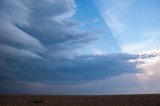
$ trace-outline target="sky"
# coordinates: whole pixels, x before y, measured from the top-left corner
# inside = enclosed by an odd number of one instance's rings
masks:
[[[61,95],[102,95],[125,94],[160,93],[160,44],[160,0],[79,0],[5,0],[1,0],[0,3],[0,94],[38,94]]]

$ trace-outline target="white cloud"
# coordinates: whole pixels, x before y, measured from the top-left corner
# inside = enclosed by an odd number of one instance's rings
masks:
[[[98,1],[100,0],[94,0],[95,4],[99,3],[100,1],[101,5],[99,5],[101,6],[97,5],[99,10],[101,14],[101,15],[105,21],[106,23],[109,27],[112,32],[115,36],[118,36],[120,32],[123,32],[126,28],[124,27],[126,27],[124,22],[123,21],[121,16],[126,12],[128,7],[131,5],[132,1],[120,0],[111,1],[109,0],[104,0]]]
[[[115,10],[110,9],[112,10],[107,10],[106,12],[105,19],[107,20],[105,20],[107,24],[110,28],[113,34],[118,35],[116,34],[124,30],[125,28],[124,24],[123,23],[120,19],[118,15],[115,13],[114,14]]]
[[[139,78],[142,80],[146,80],[150,79],[153,80],[155,78],[160,76],[159,72],[160,70],[158,69],[160,69],[159,65],[160,67],[160,51],[159,50],[153,51],[152,51],[140,53],[139,54],[143,55],[147,54],[150,55],[154,55],[148,58],[142,58],[136,59],[136,61],[140,61],[144,63],[143,64],[138,65],[138,67],[143,69],[144,71],[144,73],[139,74]]]
[[[93,54],[94,56],[94,54],[97,55],[105,55],[105,54],[102,50],[96,49],[94,48],[92,52]]]
[[[133,53],[138,53],[146,51],[149,49],[152,49],[150,48],[149,47],[150,43],[151,45],[151,40],[146,41],[138,42],[132,44],[128,44],[127,46],[127,44],[123,46],[122,45],[122,49],[124,52]]]
[[[138,68],[140,68],[145,72],[137,74],[137,76],[144,87],[146,89],[147,93],[155,93],[160,92],[160,85],[158,84],[160,79],[160,51],[158,50],[154,51],[151,51],[143,53],[140,54],[148,54],[152,55],[154,54],[155,56],[147,58],[141,58],[136,60],[139,61],[143,62],[143,64],[138,65]]]

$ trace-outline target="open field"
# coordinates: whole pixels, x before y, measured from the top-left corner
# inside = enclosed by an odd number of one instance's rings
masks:
[[[22,105],[31,106],[160,106],[160,94],[151,94],[147,95],[117,95],[99,96],[59,96],[35,95],[0,95],[0,106],[24,106]]]

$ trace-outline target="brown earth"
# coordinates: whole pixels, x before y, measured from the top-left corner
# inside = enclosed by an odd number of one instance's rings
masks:
[[[93,96],[59,96],[35,95],[0,95],[0,106],[38,106],[160,106],[160,94],[150,94],[146,95],[119,95]]]

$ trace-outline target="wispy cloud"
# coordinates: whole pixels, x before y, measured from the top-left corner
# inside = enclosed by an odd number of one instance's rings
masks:
[[[125,45],[121,48],[125,51],[123,52],[136,53],[145,52],[149,51],[153,51],[159,49],[160,49],[159,46],[159,44],[160,40],[158,39],[160,36],[160,32],[155,30],[151,30],[153,31],[146,31],[140,34],[141,38],[142,39],[144,40],[138,41],[132,44]]]
[[[100,12],[107,25],[108,25],[113,34],[116,36],[121,32],[124,31],[126,26],[125,25],[125,24],[121,18],[122,14],[127,11],[127,8],[131,5],[131,1],[121,0],[112,1],[106,0],[106,1],[101,0],[101,3],[104,3],[99,6],[103,6],[101,7],[98,6],[98,7],[100,10]],[[99,2],[98,0],[94,0],[95,4]],[[104,5],[104,4],[108,4],[109,6]]]
[[[96,17],[92,19],[93,24],[94,23],[97,23],[101,20],[97,17]]]

